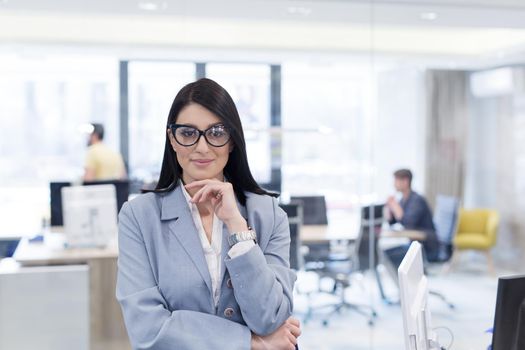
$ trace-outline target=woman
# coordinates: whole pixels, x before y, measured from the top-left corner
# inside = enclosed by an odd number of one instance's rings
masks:
[[[124,205],[119,215],[119,251],[117,293],[132,346],[136,349],[294,349],[300,331],[298,321],[290,317],[292,310],[292,291],[296,276],[289,268],[289,229],[286,214],[278,207],[276,199],[257,185],[249,170],[243,133],[239,116],[232,99],[220,85],[209,79],[201,79],[184,87],[177,95],[169,112],[164,157],[158,185],[154,191],[140,196]]]

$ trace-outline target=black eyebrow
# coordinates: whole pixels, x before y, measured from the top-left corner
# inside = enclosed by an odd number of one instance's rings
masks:
[[[224,123],[222,122],[216,122],[218,123],[213,123],[207,126],[205,130],[212,128],[212,127],[221,125],[224,126]],[[199,128],[193,124],[187,123],[185,124],[177,124],[179,125],[187,127],[191,127],[196,129],[199,130]]]

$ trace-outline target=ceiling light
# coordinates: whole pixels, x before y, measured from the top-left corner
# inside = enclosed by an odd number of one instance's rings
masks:
[[[291,6],[287,8],[287,11],[289,15],[304,16],[309,16],[312,11],[312,9],[307,7]]]
[[[423,20],[425,20],[432,21],[437,19],[438,15],[436,12],[423,12],[420,14],[420,18]]]
[[[138,3],[138,8],[141,10],[148,11],[152,11],[163,10],[167,8],[167,3],[166,1],[158,2],[146,1],[142,1]]]

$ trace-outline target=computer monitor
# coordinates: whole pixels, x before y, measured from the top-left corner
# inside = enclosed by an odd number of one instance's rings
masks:
[[[292,202],[297,202],[301,203],[303,210],[303,225],[327,225],[328,221],[327,218],[327,214],[326,201],[324,196],[293,196],[290,198]]]
[[[63,187],[71,186],[72,182],[50,182],[50,205],[51,209],[50,222],[51,226],[63,226],[62,193],[61,191]],[[86,186],[97,185],[105,185],[110,184],[115,186],[116,192],[116,197],[117,213],[119,212],[123,204],[127,201],[129,196],[130,182],[127,180],[105,180],[101,181],[92,181],[82,183]]]
[[[432,329],[430,312],[427,306],[428,292],[428,285],[426,276],[424,274],[422,252],[422,247],[420,243],[413,241],[407,252],[398,269],[401,307],[402,311],[404,330],[405,350],[423,350],[440,349],[437,343],[435,334]]]
[[[62,192],[64,227],[66,234],[66,243],[68,247],[93,247],[106,246],[112,238],[116,238],[117,228],[117,219],[116,190],[114,185],[98,185],[96,186],[67,186],[62,188]]]
[[[525,349],[525,276],[519,276],[499,277],[496,304],[492,344],[492,350],[518,350]]]

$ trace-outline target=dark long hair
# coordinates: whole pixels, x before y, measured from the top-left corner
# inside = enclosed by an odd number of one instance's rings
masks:
[[[239,115],[235,105],[231,97],[225,89],[213,80],[203,78],[184,86],[175,97],[168,116],[167,124],[175,123],[180,111],[186,106],[192,103],[201,105],[217,116],[225,126],[229,128],[231,133],[231,141],[233,141],[233,150],[229,153],[229,158],[223,172],[225,176],[232,185],[237,199],[242,205],[246,205],[246,198],[245,191],[260,194],[264,194],[277,197],[277,194],[266,191],[260,187],[254,179],[249,168],[244,135]],[[166,132],[165,148],[161,171],[157,185],[153,192],[162,193],[174,190],[182,176],[182,170]]]

